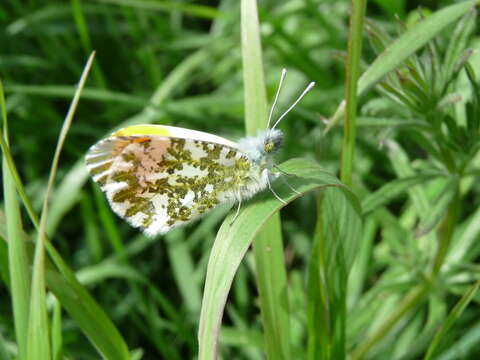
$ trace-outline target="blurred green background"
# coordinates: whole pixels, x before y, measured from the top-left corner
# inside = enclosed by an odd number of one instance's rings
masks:
[[[56,190],[52,202],[48,231],[56,248],[117,326],[131,349],[141,349],[144,359],[193,359],[197,352],[196,333],[209,249],[227,209],[219,209],[201,220],[158,239],[147,239],[113,214],[101,192],[87,177],[82,158],[89,147],[117,127],[146,122],[167,124],[210,132],[235,140],[244,135],[239,1],[82,0],[36,0],[24,1],[6,0],[0,6],[0,76],[6,92],[12,154],[34,205],[40,210],[55,144],[76,85],[89,53],[96,49],[96,58],[62,154]],[[277,110],[277,116],[292,103],[310,80],[317,86],[281,124],[287,140],[278,162],[295,157],[315,158],[322,167],[335,174],[339,172],[342,135],[341,125],[324,136],[324,119],[332,116],[344,95],[344,71],[348,30],[349,1],[342,0],[259,1],[265,69],[269,100],[273,98],[282,68],[289,70]],[[353,349],[393,311],[403,293],[414,285],[433,247],[418,248],[414,234],[417,217],[411,209],[411,202],[404,193],[366,220],[362,264],[351,291],[351,317],[347,322],[347,350]],[[361,198],[400,177],[395,159],[404,156],[415,171],[436,158],[407,130],[401,131],[400,121],[414,121],[421,115],[384,94],[389,91],[381,88],[369,92],[361,102],[354,170],[354,190]],[[479,188],[477,182],[470,179],[459,217],[458,232],[469,231],[469,246],[448,270],[429,302],[415,308],[368,355],[373,359],[421,359],[435,331],[474,279],[478,279],[479,233],[477,215]],[[306,283],[316,217],[314,195],[300,198],[281,212],[290,289],[292,343],[299,360],[306,358]],[[261,330],[252,256],[247,255],[236,277],[227,305],[220,340],[222,359],[262,359]],[[395,39],[406,25],[417,21],[420,5],[426,16],[456,1],[370,0],[367,7],[370,41],[365,41],[362,62],[363,70],[376,58],[375,27]],[[439,352],[440,359],[477,359],[480,355],[479,307],[474,301],[446,336]],[[67,314],[62,321],[65,359],[98,359],[98,354]],[[13,317],[9,297],[5,242],[0,242],[1,274],[0,331],[8,349],[14,347]],[[439,58],[445,51],[454,25],[435,39]],[[474,25],[465,44],[478,49],[478,29]],[[426,187],[427,199],[432,203],[442,186]],[[34,231],[25,215],[25,228]],[[477,54],[470,61],[478,69]],[[394,146],[402,152],[391,155]]]

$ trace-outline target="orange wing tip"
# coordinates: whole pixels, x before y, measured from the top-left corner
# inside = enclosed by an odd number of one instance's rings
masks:
[[[156,125],[145,124],[141,125],[135,125],[124,128],[117,131],[110,136],[122,136],[143,135],[156,135],[171,136],[171,133],[167,127],[160,125]]]

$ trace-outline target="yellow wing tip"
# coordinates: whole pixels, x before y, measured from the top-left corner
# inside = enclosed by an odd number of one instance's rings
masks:
[[[158,135],[169,136],[172,134],[167,127],[160,125],[143,124],[139,125],[135,125],[120,129],[111,135],[114,136],[122,136],[143,135]]]

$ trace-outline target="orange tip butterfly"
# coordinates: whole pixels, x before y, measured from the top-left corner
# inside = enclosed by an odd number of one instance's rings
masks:
[[[117,131],[91,147],[86,156],[86,165],[94,181],[99,184],[106,196],[114,212],[133,226],[141,229],[149,236],[166,233],[171,229],[187,223],[202,216],[206,212],[220,204],[238,202],[235,219],[239,212],[242,201],[250,198],[259,192],[269,188],[278,199],[283,202],[272,189],[271,182],[278,177],[278,173],[270,171],[274,167],[273,156],[281,147],[284,135],[276,126],[297,104],[315,84],[311,82],[298,98],[278,119],[270,129],[270,123],[286,74],[284,68],[268,120],[267,130],[253,137],[246,137],[236,143],[212,134],[178,127],[147,124],[130,126]]]

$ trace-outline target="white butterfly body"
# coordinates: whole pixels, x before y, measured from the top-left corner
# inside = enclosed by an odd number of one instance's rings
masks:
[[[158,125],[136,125],[120,130],[93,146],[86,156],[87,167],[95,181],[100,184],[113,210],[133,226],[141,228],[148,235],[161,234],[197,218],[219,204],[230,203],[247,199],[266,188],[276,176],[269,171],[272,165],[271,155],[281,146],[283,135],[279,130],[270,130],[256,137],[248,137],[241,140],[238,144],[218,136],[202,132],[177,127]]]

